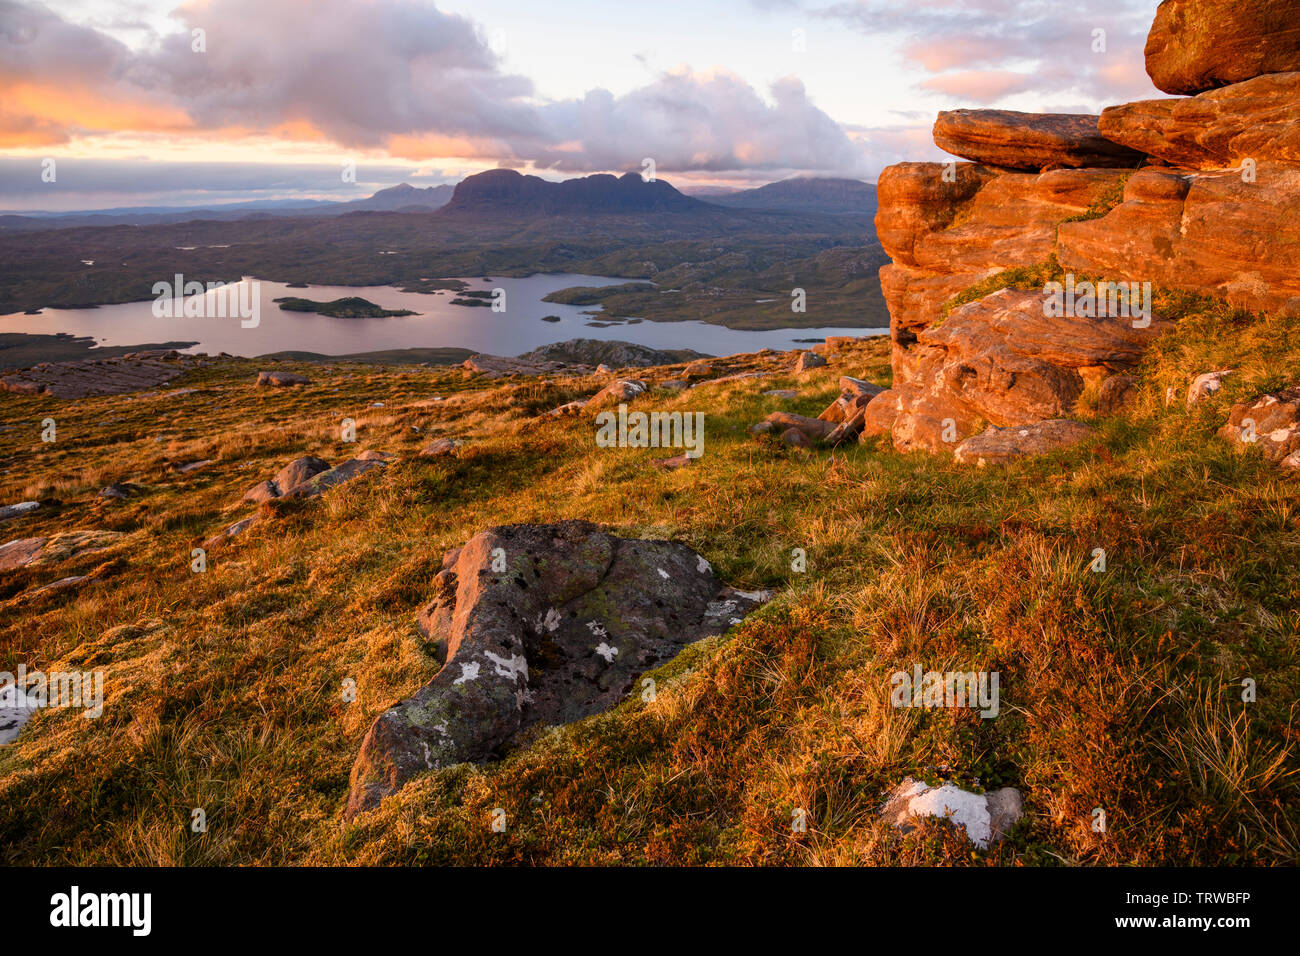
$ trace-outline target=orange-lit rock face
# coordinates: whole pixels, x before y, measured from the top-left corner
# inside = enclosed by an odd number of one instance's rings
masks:
[[[1141,170],[1128,181],[1123,202],[1104,218],[1061,225],[1057,254],[1063,268],[1121,279],[1140,279],[1162,286],[1211,295],[1252,310],[1295,312],[1300,309],[1300,277],[1295,268],[1297,243],[1300,239],[1300,164],[1260,163],[1251,182],[1240,171],[1190,172],[1156,169]]]
[[[942,149],[962,158],[988,165],[1034,171],[1062,167],[1134,167],[1143,159],[1142,154],[1103,136],[1098,129],[1098,116],[1082,114],[1035,114],[1004,110],[979,109],[940,112],[933,129],[934,140]]]
[[[1156,87],[1170,94],[1194,94],[1266,74],[1300,70],[1300,6],[1292,0],[1165,0],[1158,9],[1145,48],[1146,68]]]
[[[1244,160],[1300,162],[1300,71],[1265,76],[1189,98],[1149,100],[1110,107],[1102,112],[1099,128],[1108,138],[1177,166],[1200,170],[1214,170],[1240,166]]]

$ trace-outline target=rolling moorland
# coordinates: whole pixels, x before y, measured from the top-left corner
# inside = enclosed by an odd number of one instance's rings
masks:
[[[97,720],[69,708],[36,709],[0,754],[0,860],[36,864],[442,864],[1293,865],[1300,856],[1300,499],[1300,287],[1292,269],[1300,214],[1300,12],[1265,0],[1164,0],[1152,25],[1145,67],[1169,98],[1114,106],[1097,117],[963,109],[939,114],[933,136],[961,162],[895,164],[879,177],[877,219],[890,337],[829,339],[810,350],[710,358],[579,340],[518,357],[470,356],[459,368],[145,354],[0,375],[0,668],[102,671],[107,699]],[[895,678],[918,670],[999,675],[998,712],[896,700]],[[703,414],[702,453],[610,441],[601,411]],[[511,205],[547,207],[555,194],[506,175],[485,182]],[[678,210],[625,213],[649,223],[699,208],[659,191]],[[703,622],[710,636],[661,652]],[[1137,284],[1119,297],[1096,296],[1119,281]]]

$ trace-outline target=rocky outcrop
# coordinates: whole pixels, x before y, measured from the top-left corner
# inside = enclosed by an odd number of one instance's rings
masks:
[[[1170,325],[1157,317],[1146,320],[1110,315],[1056,314],[1049,294],[1005,289],[953,310],[946,320],[918,331],[908,376],[884,401],[877,395],[864,412],[864,420],[888,426],[899,450],[949,451],[989,423],[998,426],[1022,426],[1072,415],[1085,388],[1136,366],[1149,342]],[[888,416],[891,404],[897,408],[891,420]]]
[[[377,717],[366,735],[353,769],[346,816],[371,808],[417,773],[466,761],[486,761],[502,753],[527,727],[564,724],[610,708],[636,688],[639,674],[675,656],[684,645],[735,625],[766,596],[736,591],[721,584],[704,558],[677,542],[619,538],[583,521],[543,525],[517,525],[487,529],[447,556],[434,580],[433,601],[419,613],[418,622],[446,664],[430,684]]]
[[[1280,391],[1266,394],[1250,402],[1245,402],[1232,406],[1227,422],[1220,431],[1221,437],[1242,449],[1258,449],[1268,460],[1280,463],[1290,468],[1300,468],[1300,384]]]
[[[39,510],[41,506],[39,501],[25,501],[10,505],[0,506],[0,522],[19,517]]]
[[[941,111],[933,129],[934,142],[941,148],[959,157],[986,165],[1036,171],[1065,167],[1136,167],[1143,158],[1143,154],[1099,133],[1098,116],[1083,114],[1038,114],[992,109]]]
[[[1030,292],[1000,292],[953,309],[953,298],[1005,270],[1022,269],[1004,284],[1019,285],[1036,270],[1050,277],[1053,261],[1068,274],[1101,282],[1188,291],[1251,310],[1300,313],[1300,274],[1292,266],[1300,236],[1300,62],[1292,62],[1300,30],[1300,8],[1258,0],[1237,4],[1165,2],[1152,30],[1148,67],[1174,91],[1199,94],[1188,99],[1152,100],[1108,108],[1098,118],[976,110],[942,113],[935,127],[936,143],[977,163],[902,163],[884,170],[878,183],[877,233],[892,262],[881,270],[881,287],[891,314],[893,389],[871,400],[862,414],[861,436],[887,435],[898,449],[952,450],[990,426],[1030,428],[1029,436],[1055,431],[1095,385],[1097,413],[1114,415],[1137,393],[1133,371],[1151,340],[1169,327],[1158,319],[1138,324],[1112,300],[1105,310],[1041,313]],[[1008,456],[989,444],[1006,445],[1012,432],[982,434],[963,453],[987,461]]]
[[[244,495],[242,501],[250,503],[259,503],[286,495],[314,477],[330,469],[328,462],[313,456],[305,456],[287,464],[271,479],[260,482],[249,489]]]
[[[135,352],[128,356],[71,362],[44,363],[0,378],[0,389],[21,394],[43,394],[62,399],[76,399],[99,395],[119,394],[159,386],[196,367],[197,359],[175,352],[157,354],[150,353],[140,358]]]
[[[1244,160],[1300,162],[1300,71],[1264,76],[1185,99],[1146,100],[1110,107],[1102,112],[1099,127],[1106,137],[1175,166],[1198,170],[1216,170],[1239,166]]]
[[[546,344],[519,356],[520,361],[540,363],[557,362],[567,365],[593,367],[604,364],[616,369],[623,368],[661,366],[705,358],[704,354],[690,349],[658,349],[625,341],[578,338],[559,342]]]
[[[1293,243],[1300,239],[1300,165],[1261,162],[1253,182],[1237,171],[1199,172],[1151,168],[1136,172],[1126,183],[1122,202],[1103,218],[1061,224],[1056,253],[1063,268],[1104,276],[1115,281],[1149,281],[1156,285],[1213,296],[1250,310],[1300,312],[1300,275],[1294,267]]]
[[[1158,9],[1145,47],[1146,69],[1156,87],[1170,94],[1194,94],[1272,73],[1300,71],[1300,9],[1293,0],[1164,0]]]

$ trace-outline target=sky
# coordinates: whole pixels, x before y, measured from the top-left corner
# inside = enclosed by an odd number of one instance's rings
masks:
[[[1104,105],[1159,96],[1143,69],[1142,48],[1157,0],[435,0],[0,0],[0,210],[49,210],[228,202],[267,198],[351,199],[402,181],[425,187],[502,165],[554,179],[597,172],[641,172],[650,158],[656,175],[680,186],[751,186],[796,175],[844,176],[872,181],[890,162],[945,158],[929,138],[934,116],[941,109],[984,107],[1042,112],[1098,112]]]

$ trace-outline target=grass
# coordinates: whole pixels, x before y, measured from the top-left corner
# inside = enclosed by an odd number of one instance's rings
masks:
[[[1300,845],[1296,702],[1300,687],[1300,517],[1295,480],[1214,437],[1231,403],[1293,378],[1300,352],[1296,320],[1258,318],[1194,299],[1164,300],[1182,321],[1150,351],[1133,408],[1101,422],[1096,439],[1065,453],[1000,469],[964,469],[943,458],[895,453],[877,441],[807,454],[752,441],[744,429],[777,407],[815,416],[837,395],[842,373],[888,383],[888,342],[868,341],[800,378],[770,355],[712,362],[719,370],[770,367],[776,375],[638,398],[642,408],[707,412],[705,456],[691,468],[665,473],[649,465],[662,451],[596,448],[589,419],[535,419],[538,410],[597,390],[599,377],[486,382],[451,370],[337,365],[309,370],[315,384],[294,390],[254,389],[254,364],[225,361],[174,383],[200,390],[180,397],[128,395],[69,402],[7,396],[0,428],[0,503],[45,496],[59,503],[4,526],[0,539],[97,528],[128,535],[108,553],[0,575],[0,669],[85,665],[105,670],[108,702],[100,720],[43,710],[0,756],[0,859],[8,863],[193,864],[654,863],[1043,865],[1294,864]],[[727,634],[694,645],[655,672],[656,700],[633,696],[608,713],[546,732],[499,763],[433,771],[349,826],[340,822],[351,763],[373,716],[426,683],[438,669],[413,623],[445,551],[492,524],[582,517],[631,535],[680,538],[702,553],[733,586],[776,589],[775,600]],[[1005,842],[980,852],[938,821],[902,835],[878,820],[883,796],[906,775],[1022,789],[1027,813]],[[188,556],[198,541],[249,511],[236,505],[243,490],[304,453],[336,462],[364,447],[396,453],[396,463],[312,502],[276,510],[191,574]],[[967,710],[892,709],[889,676],[918,662],[929,670],[998,670],[1002,711],[989,721]],[[1189,411],[1164,395],[1203,370],[1236,366],[1220,393]],[[460,458],[420,459],[414,452],[442,435],[466,439]],[[93,496],[109,480],[137,481],[146,493],[114,505]],[[33,595],[39,584],[101,569],[81,590]],[[56,417],[59,441],[40,444],[39,421]],[[338,441],[343,417],[358,421],[358,445]],[[180,476],[170,464],[207,458],[214,464]],[[788,404],[761,394],[782,386],[800,391]],[[1089,571],[1094,548],[1106,549],[1107,571]],[[1105,808],[1107,832],[1092,831],[1093,808]],[[807,812],[807,833],[791,832],[794,811]],[[807,552],[807,571],[792,571],[793,549]],[[194,809],[205,810],[207,832],[191,831]],[[495,808],[507,813],[504,834],[489,827]],[[1255,703],[1241,700],[1245,677],[1258,688]]]

